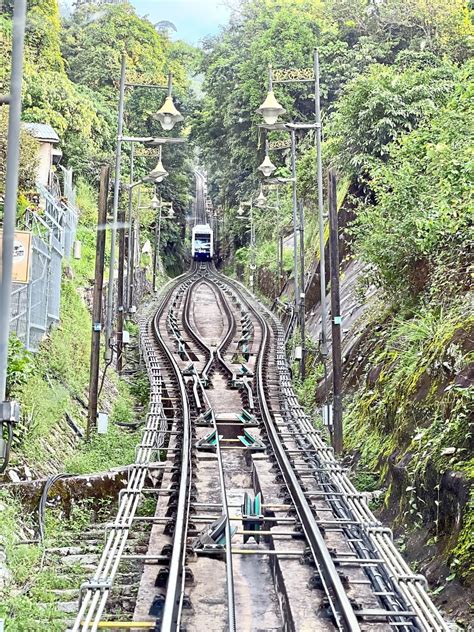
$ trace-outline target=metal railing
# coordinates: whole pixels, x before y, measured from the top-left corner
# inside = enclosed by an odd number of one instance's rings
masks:
[[[74,196],[70,177],[67,182],[69,198],[54,196],[51,191],[40,185],[37,186],[40,197],[40,207],[45,210],[39,213],[27,212],[24,228],[32,232],[30,273],[28,283],[13,283],[10,322],[10,332],[15,333],[29,351],[36,352],[42,339],[52,325],[59,321],[60,313],[61,287],[63,262],[71,259],[78,221],[78,213],[71,200]]]

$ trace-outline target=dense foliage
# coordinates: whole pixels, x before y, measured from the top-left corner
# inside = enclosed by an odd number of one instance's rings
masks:
[[[418,129],[404,136],[388,149],[385,162],[372,170],[371,186],[375,195],[375,203],[360,206],[355,226],[356,250],[361,258],[372,265],[376,273],[375,278],[388,290],[397,293],[399,298],[418,296],[425,288],[438,293],[440,301],[446,301],[455,292],[468,286],[467,271],[469,256],[470,231],[472,227],[471,202],[473,175],[472,169],[473,161],[472,131],[474,127],[472,64],[468,64],[459,75],[456,92],[451,100],[443,107],[435,109],[433,103]],[[435,92],[431,83],[425,84],[428,91]]]
[[[168,71],[172,71],[176,105],[188,118],[194,108],[194,98],[190,92],[187,67],[195,65],[197,56],[195,49],[181,42],[173,43],[147,19],[138,16],[131,5],[106,5],[99,8],[91,6],[75,11],[69,19],[61,22],[57,0],[31,0],[28,7],[24,83],[23,116],[24,121],[48,123],[57,131],[63,153],[63,164],[72,167],[77,177],[81,176],[91,183],[97,182],[100,163],[113,160],[117,122],[118,85],[122,50],[126,53],[127,81],[165,85]],[[162,186],[163,199],[172,200],[177,214],[176,225],[164,223],[162,238],[166,266],[171,270],[180,270],[184,256],[182,240],[178,238],[183,232],[184,214],[188,206],[192,187],[192,145],[185,148],[164,148],[163,162],[171,175]],[[159,124],[152,116],[163,104],[164,90],[127,89],[125,131],[129,135],[164,136]],[[0,91],[7,92],[9,79],[8,70],[11,47],[11,2],[2,4],[0,19]],[[23,155],[31,157],[25,160],[20,182],[22,190],[30,190],[34,181],[31,145],[25,139]],[[156,164],[157,154],[155,150],[146,158],[136,158],[135,175],[137,179],[148,173]],[[155,218],[148,213],[144,239],[152,235]],[[123,177],[128,178],[129,167],[127,157],[131,147],[124,145]],[[6,143],[5,125],[0,122],[0,149]],[[144,206],[154,192],[143,193],[142,201]],[[177,127],[170,135],[181,132]]]

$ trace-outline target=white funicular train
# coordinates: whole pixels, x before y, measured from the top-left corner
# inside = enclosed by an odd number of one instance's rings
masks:
[[[208,224],[196,224],[192,231],[192,256],[194,260],[211,260],[214,255],[213,232],[211,228]]]

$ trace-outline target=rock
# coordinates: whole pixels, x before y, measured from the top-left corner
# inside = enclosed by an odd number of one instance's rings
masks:
[[[15,470],[9,470],[8,472],[8,476],[11,482],[16,483],[20,482],[21,480],[20,476],[18,474]]]
[[[441,453],[441,457],[442,456],[452,455],[456,453],[457,449],[456,447],[448,447],[444,449],[443,449]]]

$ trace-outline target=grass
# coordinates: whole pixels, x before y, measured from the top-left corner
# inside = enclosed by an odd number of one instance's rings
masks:
[[[473,398],[472,391],[457,382],[457,377],[466,371],[472,359],[469,349],[469,337],[474,324],[474,319],[470,313],[469,296],[446,309],[425,306],[413,314],[398,317],[387,322],[378,334],[372,355],[367,364],[367,378],[355,394],[345,414],[345,448],[359,452],[361,466],[364,470],[381,472],[381,479],[389,479],[388,461],[390,456],[396,453],[398,462],[406,455],[410,455],[406,472],[406,492],[400,499],[393,499],[389,492],[386,497],[388,503],[398,501],[398,521],[415,528],[422,526],[438,536],[438,500],[436,492],[445,471],[462,472],[467,484],[474,482],[474,469],[469,458],[469,443],[471,439]],[[472,526],[474,507],[472,501],[464,510],[460,533],[447,534],[449,542],[442,553],[459,578],[465,579],[472,574],[472,535],[467,532]]]
[[[0,525],[0,538],[4,544],[7,564],[12,576],[7,588],[0,592],[0,618],[5,619],[5,632],[63,632],[66,626],[66,614],[58,610],[56,603],[60,598],[52,591],[66,589],[78,589],[88,572],[79,565],[62,566],[60,558],[54,562],[52,557],[45,557],[46,549],[53,546],[68,546],[79,542],[81,534],[91,521],[103,519],[108,509],[107,503],[103,502],[99,507],[95,501],[88,500],[74,506],[68,519],[60,508],[53,509],[48,508],[45,515],[45,540],[43,544],[20,544],[21,540],[28,538],[26,529],[36,529],[35,519],[27,516],[20,502],[4,491],[0,491],[0,503],[2,518]],[[48,565],[43,564],[47,559]]]
[[[72,281],[64,278],[62,286],[60,324],[52,330],[49,336],[41,345],[38,353],[33,356],[28,371],[28,379],[13,392],[21,403],[21,427],[16,431],[15,452],[19,452],[33,464],[41,464],[47,457],[44,444],[45,438],[50,436],[56,424],[63,422],[66,412],[79,421],[77,397],[84,398],[85,388],[88,382],[89,368],[90,330],[90,318],[85,304],[79,295]]]
[[[135,448],[141,437],[141,430],[131,430],[118,426],[117,423],[129,423],[133,421],[135,416],[134,410],[137,400],[132,392],[131,386],[126,382],[114,376],[118,390],[109,418],[109,424],[107,433],[102,435],[94,434],[89,443],[84,442],[79,450],[68,458],[65,463],[65,471],[77,474],[85,474],[107,470],[116,467],[129,465],[135,461]]]

